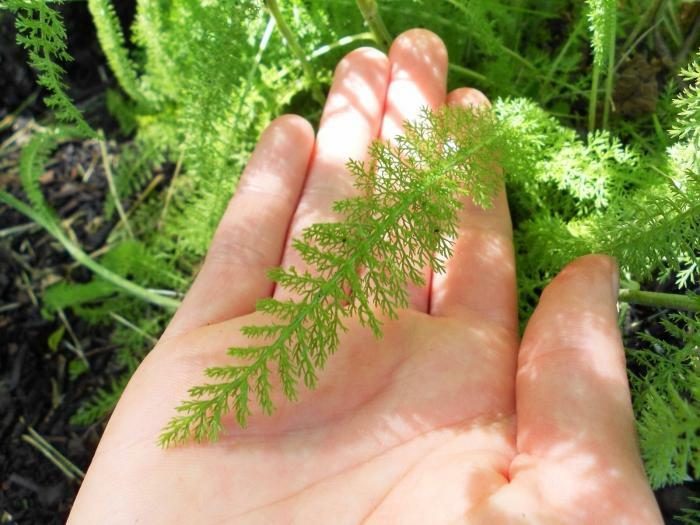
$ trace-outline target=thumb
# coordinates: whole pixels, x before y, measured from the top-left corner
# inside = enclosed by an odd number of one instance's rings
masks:
[[[607,494],[613,494],[617,504],[641,518],[636,523],[656,522],[660,517],[641,462],[636,436],[623,346],[617,323],[618,267],[613,259],[599,255],[589,255],[573,261],[546,288],[524,334],[519,355],[516,380],[517,440],[518,451],[550,463],[560,463],[565,457],[583,470],[576,475],[581,480],[588,478],[597,489]]]

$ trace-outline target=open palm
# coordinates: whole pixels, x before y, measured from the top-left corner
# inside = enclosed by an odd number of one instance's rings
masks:
[[[396,38],[388,57],[373,49],[357,49],[339,63],[317,137],[305,120],[291,115],[278,118],[264,133],[217,232],[200,275],[163,337],[131,380],[110,421],[74,507],[69,523],[398,523],[442,524],[447,523],[661,523],[661,518],[643,472],[635,437],[622,345],[616,326],[616,265],[604,256],[587,256],[572,263],[546,289],[521,343],[517,331],[515,272],[510,219],[504,190],[487,212],[465,202],[455,252],[444,275],[426,275],[427,287],[411,289],[411,308],[384,326],[385,337],[378,342],[367,329],[351,324],[314,391],[303,392],[296,404],[277,397],[278,410],[271,418],[255,413],[244,431],[229,418],[220,442],[160,450],[154,442],[189,387],[203,382],[204,367],[229,364],[226,348],[247,344],[239,328],[260,321],[253,305],[265,296],[287,297],[267,280],[266,269],[278,265],[304,267],[289,240],[312,223],[333,220],[332,203],[355,193],[345,161],[366,158],[368,144],[377,137],[388,140],[400,133],[403,120],[416,117],[422,106],[489,103],[477,90],[459,89],[446,96],[447,55],[441,40],[425,30],[412,30]]]

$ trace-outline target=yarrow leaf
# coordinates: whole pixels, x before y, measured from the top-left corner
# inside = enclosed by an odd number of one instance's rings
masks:
[[[444,262],[450,257],[458,224],[458,214],[466,195],[483,208],[490,206],[502,179],[502,170],[496,166],[508,164],[505,153],[513,146],[505,127],[498,126],[492,111],[461,108],[447,108],[433,112],[424,109],[420,119],[404,124],[404,134],[387,143],[375,141],[369,149],[370,162],[351,161],[346,165],[354,177],[359,196],[335,202],[334,209],[345,216],[342,222],[315,224],[305,230],[294,246],[313,273],[292,268],[271,270],[270,276],[278,285],[295,294],[299,299],[283,301],[268,298],[258,302],[257,309],[276,319],[268,325],[243,327],[243,332],[247,337],[270,342],[256,346],[230,348],[228,353],[246,364],[207,369],[206,376],[219,381],[190,389],[190,398],[178,407],[178,413],[163,430],[158,442],[163,447],[188,441],[216,440],[223,428],[222,415],[233,411],[239,424],[244,427],[250,414],[249,402],[252,395],[266,414],[275,410],[271,398],[271,363],[275,367],[285,396],[294,401],[300,383],[313,389],[329,357],[339,348],[339,332],[345,329],[344,321],[352,317],[381,338],[383,319],[397,319],[400,310],[408,306],[407,283],[424,284],[423,268],[428,266],[435,272],[444,272]]]
[[[14,13],[18,44],[27,50],[30,63],[38,73],[37,83],[48,91],[49,95],[44,100],[45,104],[54,111],[56,117],[63,122],[75,125],[77,131],[83,136],[94,136],[94,132],[67,93],[63,78],[65,71],[59,63],[73,60],[67,50],[67,37],[61,14],[46,1],[6,0],[3,7]],[[60,5],[63,0],[54,0],[53,4]]]

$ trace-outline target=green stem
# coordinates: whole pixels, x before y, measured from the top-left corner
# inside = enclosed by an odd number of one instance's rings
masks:
[[[106,178],[108,182],[108,187],[115,204],[121,222],[125,227],[129,237],[134,238],[134,235],[123,207],[112,175],[111,167],[106,145],[106,139],[102,130],[98,131],[98,140],[103,163],[103,167]]]
[[[644,291],[628,289],[621,289],[618,296],[619,301],[631,304],[635,304],[660,308],[666,308],[696,312],[700,312],[700,297],[696,297],[684,295],[667,293]]]
[[[359,9],[363,17],[374,36],[377,43],[384,51],[388,50],[393,40],[383,21],[379,12],[376,0],[356,0]]]
[[[541,95],[540,98],[543,99],[545,104],[555,96],[548,94],[552,91],[549,85],[553,78],[561,61],[567,54],[570,48],[579,37],[579,33],[583,25],[581,19],[579,19],[571,32],[564,45],[560,49],[555,59],[551,64],[546,74],[543,78],[540,91]],[[542,97],[545,91],[547,94],[547,98]]]
[[[603,128],[607,128],[608,126],[610,108],[612,104],[612,96],[615,65],[615,43],[616,45],[615,32],[616,24],[613,24],[612,33],[610,37],[610,41],[608,44],[608,52],[607,69],[605,87],[604,101],[603,120],[602,124]]]
[[[595,129],[596,119],[596,114],[598,94],[598,90],[600,75],[600,66],[594,62],[593,65],[591,92],[589,98],[588,128],[589,133]]]
[[[79,247],[69,239],[57,224],[43,214],[36,211],[10,194],[4,191],[0,191],[0,201],[14,208],[41,226],[58,241],[75,260],[101,277],[129,294],[145,301],[170,310],[174,310],[181,304],[177,300],[157,294],[134,283],[107,269],[95,261]]]
[[[479,73],[475,71],[454,63],[448,63],[448,70],[456,72],[466,77],[469,77],[484,83],[485,84],[492,84],[486,76]]]
[[[277,0],[265,0],[265,4],[273,17],[279,29],[290,48],[292,52],[300,62],[305,75],[309,80],[313,97],[321,105],[325,105],[325,98],[318,84],[317,79],[306,58],[306,54],[296,38],[287,24],[279,8]]]

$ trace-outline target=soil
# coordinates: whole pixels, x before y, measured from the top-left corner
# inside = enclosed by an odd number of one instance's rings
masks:
[[[67,275],[77,281],[90,279],[89,273],[77,265],[49,235],[11,208],[0,206],[0,356],[0,523],[35,524],[64,523],[79,487],[79,479],[71,480],[25,439],[31,430],[35,431],[83,471],[87,469],[103,429],[104,422],[87,428],[70,425],[69,420],[81,403],[109,381],[112,371],[107,368],[113,346],[110,341],[110,327],[93,327],[65,311],[66,321],[75,337],[66,332],[55,350],[50,349],[49,337],[65,324],[59,319],[42,316],[40,299],[43,289]],[[80,245],[89,252],[100,248],[114,224],[103,220],[103,208],[107,186],[101,167],[98,144],[94,141],[62,143],[41,178],[42,191],[61,219],[69,219]],[[0,14],[0,121],[21,110],[11,127],[0,132],[0,143],[8,143],[0,158],[0,187],[21,197],[16,169],[17,158],[31,127],[44,116],[43,92],[36,87],[34,73],[26,63],[26,54],[14,44],[14,32],[11,17]],[[70,2],[62,7],[69,37],[69,51],[76,60],[66,65],[68,86],[77,105],[90,108],[90,121],[110,130],[113,124],[100,103],[106,87],[110,85],[104,57],[98,47],[86,2]],[[90,372],[70,380],[67,364],[75,358],[76,339],[90,362]],[[92,163],[94,169],[86,183],[83,174]]]
[[[108,365],[114,347],[110,341],[110,328],[92,326],[66,312],[66,321],[42,315],[40,298],[44,288],[68,275],[73,280],[89,280],[89,273],[76,265],[60,246],[44,231],[10,208],[3,206],[0,210],[0,413],[0,523],[35,524],[64,523],[79,485],[79,479],[71,480],[26,440],[31,428],[83,471],[87,469],[103,429],[104,422],[85,428],[72,425],[69,420],[80,404],[98,388],[108,383],[113,372]],[[100,249],[114,223],[103,219],[103,208],[107,186],[99,163],[92,162],[100,156],[95,141],[64,142],[53,157],[41,179],[43,193],[61,219],[68,220],[80,244],[89,252]],[[14,35],[9,17],[0,17],[0,122],[22,105],[23,109],[11,128],[0,132],[0,145],[14,135],[17,146],[0,155],[0,187],[20,196],[16,166],[23,135],[43,115],[42,94],[35,86],[33,72],[26,64],[26,56],[14,44]],[[70,36],[69,49],[76,60],[67,66],[68,81],[74,98],[80,106],[99,99],[110,82],[104,57],[99,50],[85,2],[69,2],[62,7]],[[668,524],[681,508],[691,506],[689,496],[700,496],[700,483],[689,482],[683,485],[657,491],[657,496]],[[645,62],[635,76],[632,70],[622,75],[631,87],[640,78],[648,90],[647,106],[629,106],[630,113],[651,111],[656,98],[652,82],[656,67]],[[662,337],[654,309],[632,308],[629,320],[641,321],[654,336]],[[74,349],[78,345],[85,350],[91,370],[75,379],[69,378],[68,363],[76,357]],[[49,337],[66,324],[70,328],[54,351],[50,348]],[[102,108],[89,117],[101,127],[109,127],[112,123]],[[132,16],[134,2],[117,2],[120,16],[127,20]],[[84,181],[83,172],[94,163],[94,169],[88,181]]]

